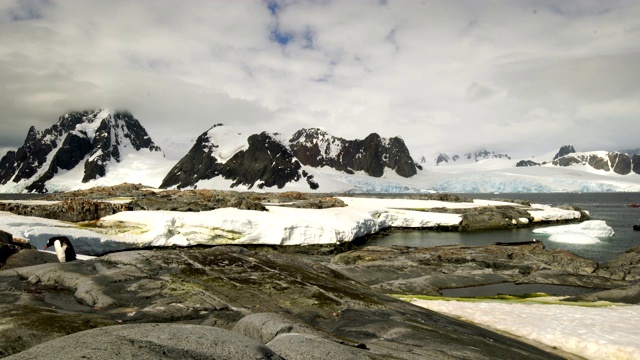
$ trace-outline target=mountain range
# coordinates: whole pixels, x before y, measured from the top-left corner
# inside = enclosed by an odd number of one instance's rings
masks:
[[[164,158],[161,148],[154,143],[141,123],[129,112],[99,109],[63,114],[51,128],[40,131],[31,126],[21,147],[7,152],[0,161],[0,192],[9,193],[29,192],[42,193],[111,185],[127,182],[139,183],[159,188],[200,188],[280,191],[361,192],[492,192],[601,191],[640,191],[640,154],[633,153],[598,151],[577,153],[571,144],[563,146],[556,152],[525,159],[512,159],[508,154],[499,154],[483,149],[461,155],[441,152],[432,163],[423,156],[418,164],[412,157],[404,141],[399,137],[384,138],[372,132],[363,139],[349,140],[334,136],[319,128],[301,129],[289,137],[267,131],[245,135],[224,124],[216,124],[199,136],[188,151],[178,162]]]

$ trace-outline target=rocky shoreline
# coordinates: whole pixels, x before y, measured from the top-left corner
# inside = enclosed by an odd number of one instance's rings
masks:
[[[445,289],[504,283],[568,285],[594,289],[594,293],[572,297],[565,301],[609,301],[640,304],[640,246],[607,263],[599,264],[566,251],[545,249],[543,243],[503,244],[476,247],[444,246],[431,248],[379,247],[358,248],[353,242],[334,246],[276,246],[256,245],[176,248],[172,247],[117,252],[86,261],[59,263],[54,254],[31,249],[28,243],[2,231],[0,238],[5,263],[0,272],[0,331],[0,357],[19,359],[57,356],[53,349],[65,349],[58,358],[94,357],[106,353],[124,357],[157,358],[193,357],[198,358],[314,359],[339,358],[366,359],[482,359],[505,358],[536,359],[570,358],[569,354],[556,354],[401,301],[389,295],[438,295]],[[296,193],[264,194],[201,191],[165,192],[158,193],[136,186],[125,185],[83,193],[49,195],[48,201],[70,200],[161,209],[167,206],[198,211],[192,203],[204,206],[250,206],[276,203],[282,206],[345,207],[340,198]],[[486,207],[481,210],[465,209],[462,216],[472,214],[469,224],[487,221],[494,226],[527,226],[520,208]],[[76,348],[64,347],[69,340],[83,344]],[[126,203],[101,201],[127,197]],[[464,198],[447,197],[447,201],[469,202]],[[455,231],[471,231],[478,228],[470,226]],[[505,220],[505,211],[514,211],[512,217]],[[209,195],[209,201],[196,200]],[[210,340],[219,346],[206,346]]]

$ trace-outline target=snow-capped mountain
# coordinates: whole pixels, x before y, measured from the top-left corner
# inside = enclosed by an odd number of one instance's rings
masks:
[[[187,155],[177,163],[162,182],[161,187],[165,188],[174,187],[182,188],[199,186],[200,182],[218,178],[230,181],[230,187],[262,188],[272,190],[295,187],[302,190],[326,190],[322,184],[335,181],[328,179],[329,172],[353,175],[361,171],[368,176],[379,177],[383,176],[386,169],[400,176],[407,177],[417,174],[417,168],[402,140],[398,138],[384,139],[376,134],[371,134],[363,140],[347,140],[333,136],[319,129],[303,129],[298,131],[288,140],[282,139],[279,135],[264,132],[246,137],[233,131],[230,127],[217,124],[199,136],[196,142]]]
[[[353,174],[358,171],[363,171],[370,176],[379,177],[383,175],[386,168],[390,169],[402,177],[410,177],[417,174],[418,169],[403,140],[398,137],[392,137],[388,139],[381,138],[378,134],[372,133],[363,140],[347,140],[333,136],[320,129],[312,128],[310,129],[301,129],[294,134],[289,141],[289,146],[294,155],[302,164],[314,167],[330,167],[348,174]]]
[[[310,174],[303,170],[301,165],[288,148],[276,135],[264,132],[246,137],[234,131],[232,127],[217,124],[199,136],[194,145],[187,154],[173,167],[162,181],[161,188],[178,187],[176,188],[197,187],[201,181],[211,180],[217,177],[230,181],[228,186],[232,188],[242,186],[250,189],[256,186],[260,189],[274,187],[281,190],[289,183],[304,180],[310,189],[316,189],[317,185]]]
[[[484,150],[457,156],[445,154],[449,161],[415,163],[401,138],[384,138],[372,133],[363,140],[347,140],[333,136],[320,129],[301,129],[288,138],[275,133],[240,134],[231,127],[217,124],[199,136],[187,154],[179,160],[167,160],[139,122],[129,113],[97,110],[65,114],[51,127],[43,131],[29,130],[23,146],[7,152],[0,162],[0,193],[35,192],[54,192],[113,185],[127,182],[165,188],[196,188],[280,191],[361,192],[575,192],[640,191],[640,155],[606,151],[578,152],[570,145],[563,146],[559,151],[518,159]]]
[[[9,151],[0,161],[0,192],[40,192],[55,191],[123,182],[118,173],[126,167],[127,180],[133,180],[137,177],[144,178],[148,170],[158,169],[157,164],[151,165],[153,161],[163,160],[161,149],[156,146],[140,123],[128,112],[111,112],[105,108],[92,111],[72,112],[61,116],[56,124],[43,131],[39,131],[31,127],[22,146],[15,151]],[[150,167],[145,170],[145,163]]]
[[[522,160],[516,163],[516,167],[549,165],[563,167],[581,167],[596,171],[611,172],[621,175],[636,174],[640,174],[640,154],[636,154],[630,155],[626,153],[611,151],[576,152],[572,145],[562,146],[551,162],[537,162],[530,160]]]
[[[483,160],[492,159],[511,159],[510,155],[497,153],[484,149],[480,149],[480,150],[473,152],[464,153],[462,156],[457,154],[453,154],[441,153],[435,158],[435,165],[466,164],[476,162]],[[427,159],[423,156],[420,162],[429,166]]]

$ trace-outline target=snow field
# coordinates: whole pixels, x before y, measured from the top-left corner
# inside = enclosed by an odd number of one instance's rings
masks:
[[[413,304],[441,313],[524,338],[533,340],[591,360],[627,360],[640,359],[640,305],[599,307],[585,307],[569,305],[523,304],[488,302],[468,302],[433,300],[414,300]]]

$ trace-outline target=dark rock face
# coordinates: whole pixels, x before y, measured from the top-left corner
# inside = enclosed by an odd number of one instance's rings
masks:
[[[257,135],[252,135],[247,139],[249,146],[246,150],[237,153],[225,163],[225,170],[223,176],[227,179],[233,180],[231,187],[235,187],[239,185],[246,185],[250,188],[257,184],[258,188],[271,187],[283,188],[288,183],[300,180],[303,176],[301,172],[302,167],[299,161],[295,159],[290,150],[266,132],[263,132]]]
[[[439,154],[436,160],[436,165],[454,163],[461,159],[471,160],[477,162],[481,160],[492,159],[512,159],[508,154],[502,154],[493,152],[486,149],[482,149],[475,152],[466,153],[461,156],[456,154],[450,155],[443,153]]]
[[[120,147],[129,144],[136,150],[160,151],[139,123],[131,114],[124,112],[119,112],[98,118],[102,110],[75,112],[61,116],[56,124],[41,132],[31,127],[23,145],[16,151],[10,151],[0,161],[0,184],[6,184],[10,182],[18,183],[23,180],[30,180],[24,190],[30,192],[47,192],[46,185],[60,170],[70,170],[79,165],[89,155],[93,155],[84,163],[85,173],[83,183],[105,175],[105,165],[111,161],[120,161]],[[97,126],[96,134],[88,133],[89,129]],[[45,172],[40,171],[46,166]],[[42,174],[36,177],[39,172]]]
[[[610,152],[603,156],[598,153],[574,153],[563,156],[553,160],[552,164],[556,166],[562,166],[564,167],[579,164],[591,166],[593,169],[607,171],[607,172],[612,171],[621,175],[626,175],[631,173],[632,171],[637,174],[636,170],[640,171],[640,165],[636,165],[636,161],[640,161],[640,156],[636,155],[632,157],[626,154],[617,152]]]
[[[526,167],[537,166],[541,166],[541,164],[533,161],[531,160],[520,160],[522,161],[518,161],[515,166],[518,167]]]
[[[347,140],[330,135],[322,130],[314,128],[300,130],[293,135],[289,142],[289,146],[294,156],[304,165],[315,167],[327,166],[351,174],[357,171],[365,171],[369,176],[382,177],[385,168],[390,168],[403,177],[410,177],[417,174],[417,167],[402,139],[393,137],[386,140],[374,133],[369,135],[363,140]]]
[[[636,174],[640,174],[640,155],[636,154],[632,156],[632,171]]]
[[[574,153],[576,152],[573,146],[574,145],[563,145],[556,154],[553,159],[554,160],[555,160],[569,154]]]
[[[23,239],[13,238],[13,235],[4,231],[0,230],[0,268],[3,268],[8,258],[22,250],[27,249],[33,249],[33,247],[28,241]]]
[[[609,153],[609,160],[613,167],[613,171],[618,174],[625,175],[631,173],[632,167],[632,161],[630,157],[626,154],[611,152],[613,153]]]
[[[162,151],[159,147],[155,145],[139,122],[129,112],[117,112],[111,116],[103,119],[96,131],[91,152],[91,158],[85,162],[84,168],[85,172],[82,182],[87,182],[106,175],[106,164],[113,160],[120,163],[121,157],[120,151],[125,144],[125,138],[137,152],[143,149],[148,149],[148,151]]]
[[[189,151],[169,172],[162,181],[160,188],[166,188],[174,186],[181,188],[193,186],[199,181],[213,178],[220,175],[223,170],[223,165],[219,163],[213,153],[214,149],[219,146],[210,142],[207,132],[203,132],[197,139],[195,143]]]
[[[313,176],[302,170],[302,166],[287,147],[271,135],[265,132],[247,137],[248,147],[239,151],[224,163],[218,161],[213,151],[220,145],[211,143],[207,131],[199,136],[196,142],[185,157],[176,164],[162,181],[161,188],[167,188],[175,186],[179,189],[195,185],[198,181],[210,179],[219,176],[233,181],[231,187],[242,185],[250,187],[256,186],[260,188],[271,187],[283,188],[286,184],[304,179],[311,189],[318,189],[318,184],[313,180]]]
[[[469,160],[473,159],[476,162],[480,160],[489,159],[511,159],[510,155],[504,154],[497,154],[492,151],[490,151],[486,149],[482,149],[473,153],[467,153],[463,156]]]

